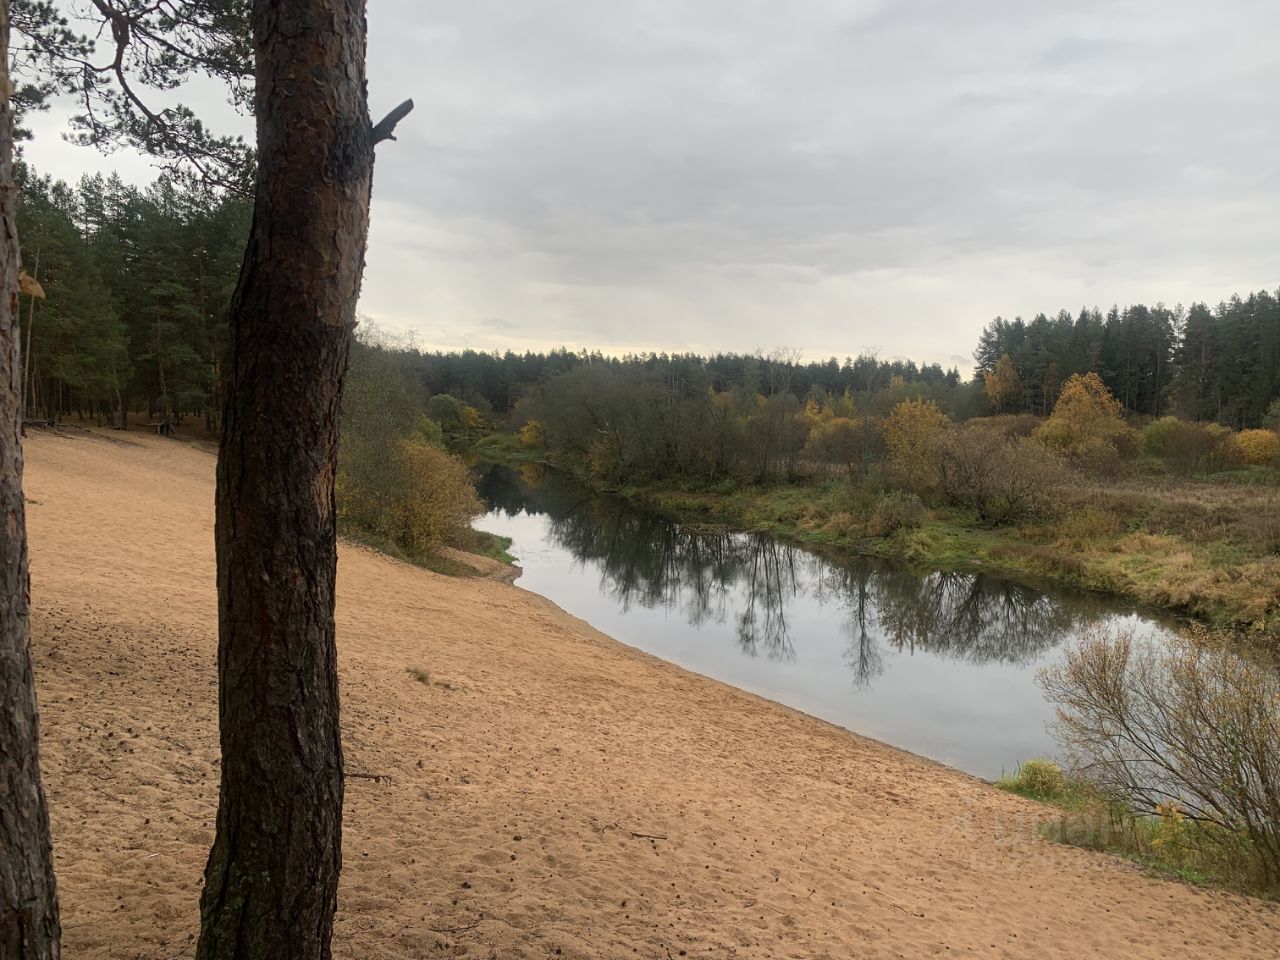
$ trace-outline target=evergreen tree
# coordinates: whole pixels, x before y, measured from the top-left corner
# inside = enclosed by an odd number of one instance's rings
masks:
[[[74,413],[123,425],[126,411],[139,405],[153,419],[173,424],[188,415],[203,415],[210,430],[216,425],[221,395],[222,360],[227,345],[227,312],[247,232],[248,204],[233,198],[213,202],[164,178],[142,191],[125,185],[116,177],[84,177],[75,189],[28,170],[24,171],[18,217],[24,238],[23,268],[42,284],[47,299],[35,303],[24,297],[23,327],[30,325],[26,392],[29,416],[55,420]]]
[[[1082,309],[1073,321],[1065,310],[1050,319],[1041,313],[1029,324],[997,317],[981,332],[975,352],[976,382],[983,385],[1005,355],[1009,356],[1023,387],[1026,408],[1047,414],[1063,382],[1076,374],[1097,373],[1128,414],[1159,417],[1173,410],[1191,419],[1215,421],[1238,429],[1258,426],[1269,404],[1280,397],[1280,298],[1262,290],[1245,298],[1235,297],[1213,309],[1198,303],[1187,309],[1135,304],[1122,309],[1116,305],[1104,316],[1096,309]]]

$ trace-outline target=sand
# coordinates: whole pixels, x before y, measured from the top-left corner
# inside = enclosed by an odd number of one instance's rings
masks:
[[[348,545],[340,551],[337,617],[348,771],[391,779],[349,779],[335,957],[914,957],[974,954],[998,957],[1275,957],[1280,954],[1278,906],[1156,878],[1123,861],[1044,842],[1034,824],[1053,812],[965,776],[619,645],[536,595],[493,580],[445,578]],[[197,445],[141,435],[35,436],[26,445],[35,645],[43,734],[43,768],[51,803],[67,958],[178,958],[192,953],[201,876],[215,812],[217,782],[215,636],[212,541],[213,455]]]

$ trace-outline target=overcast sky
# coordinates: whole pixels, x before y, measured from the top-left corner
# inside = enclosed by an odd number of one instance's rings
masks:
[[[882,354],[966,366],[979,331],[990,318],[1132,301],[1190,303],[1280,284],[1280,5],[1273,0],[1073,0],[864,0],[781,3],[749,0],[467,0],[368,0],[370,99],[374,119],[408,95],[418,107],[379,150],[362,313],[428,347],[716,351],[798,347],[811,359],[877,347]],[[59,142],[57,113],[39,119],[26,156],[42,170],[73,179],[83,170],[117,168],[136,181],[151,177],[144,161],[122,154],[104,158]]]

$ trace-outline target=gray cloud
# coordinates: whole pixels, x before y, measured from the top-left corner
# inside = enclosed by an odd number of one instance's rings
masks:
[[[1280,137],[1273,100],[1280,69],[1271,49],[1280,11],[1270,2],[1078,2],[1070,5],[1022,0],[767,3],[718,0],[602,4],[580,1],[450,3],[370,0],[370,90],[375,113],[412,94],[419,106],[379,155],[369,264],[362,310],[390,328],[415,329],[423,345],[493,348],[566,345],[621,349],[750,349],[788,343],[815,355],[852,353],[865,346],[947,363],[966,355],[989,317],[1136,300],[1211,300],[1278,282]],[[46,143],[30,148],[38,165]]]

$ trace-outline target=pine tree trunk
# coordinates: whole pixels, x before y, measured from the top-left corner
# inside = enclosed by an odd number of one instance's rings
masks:
[[[12,116],[8,93],[9,34],[8,1],[0,2],[0,270],[0,509],[5,519],[0,525],[0,956],[6,960],[57,960],[60,932],[47,805],[39,774],[37,714],[29,635],[29,583],[22,483],[23,458],[20,441],[22,393],[19,341],[18,276],[19,253],[15,221],[16,187],[13,168]]]
[[[366,109],[364,0],[254,0],[253,19],[257,65],[258,178],[251,235],[232,309],[232,349],[217,476],[216,534],[219,611],[219,674],[222,774],[216,838],[206,867],[199,960],[328,958],[339,874],[343,779],[333,614],[336,553],[334,487],[341,392],[349,352],[367,234],[374,136]]]

